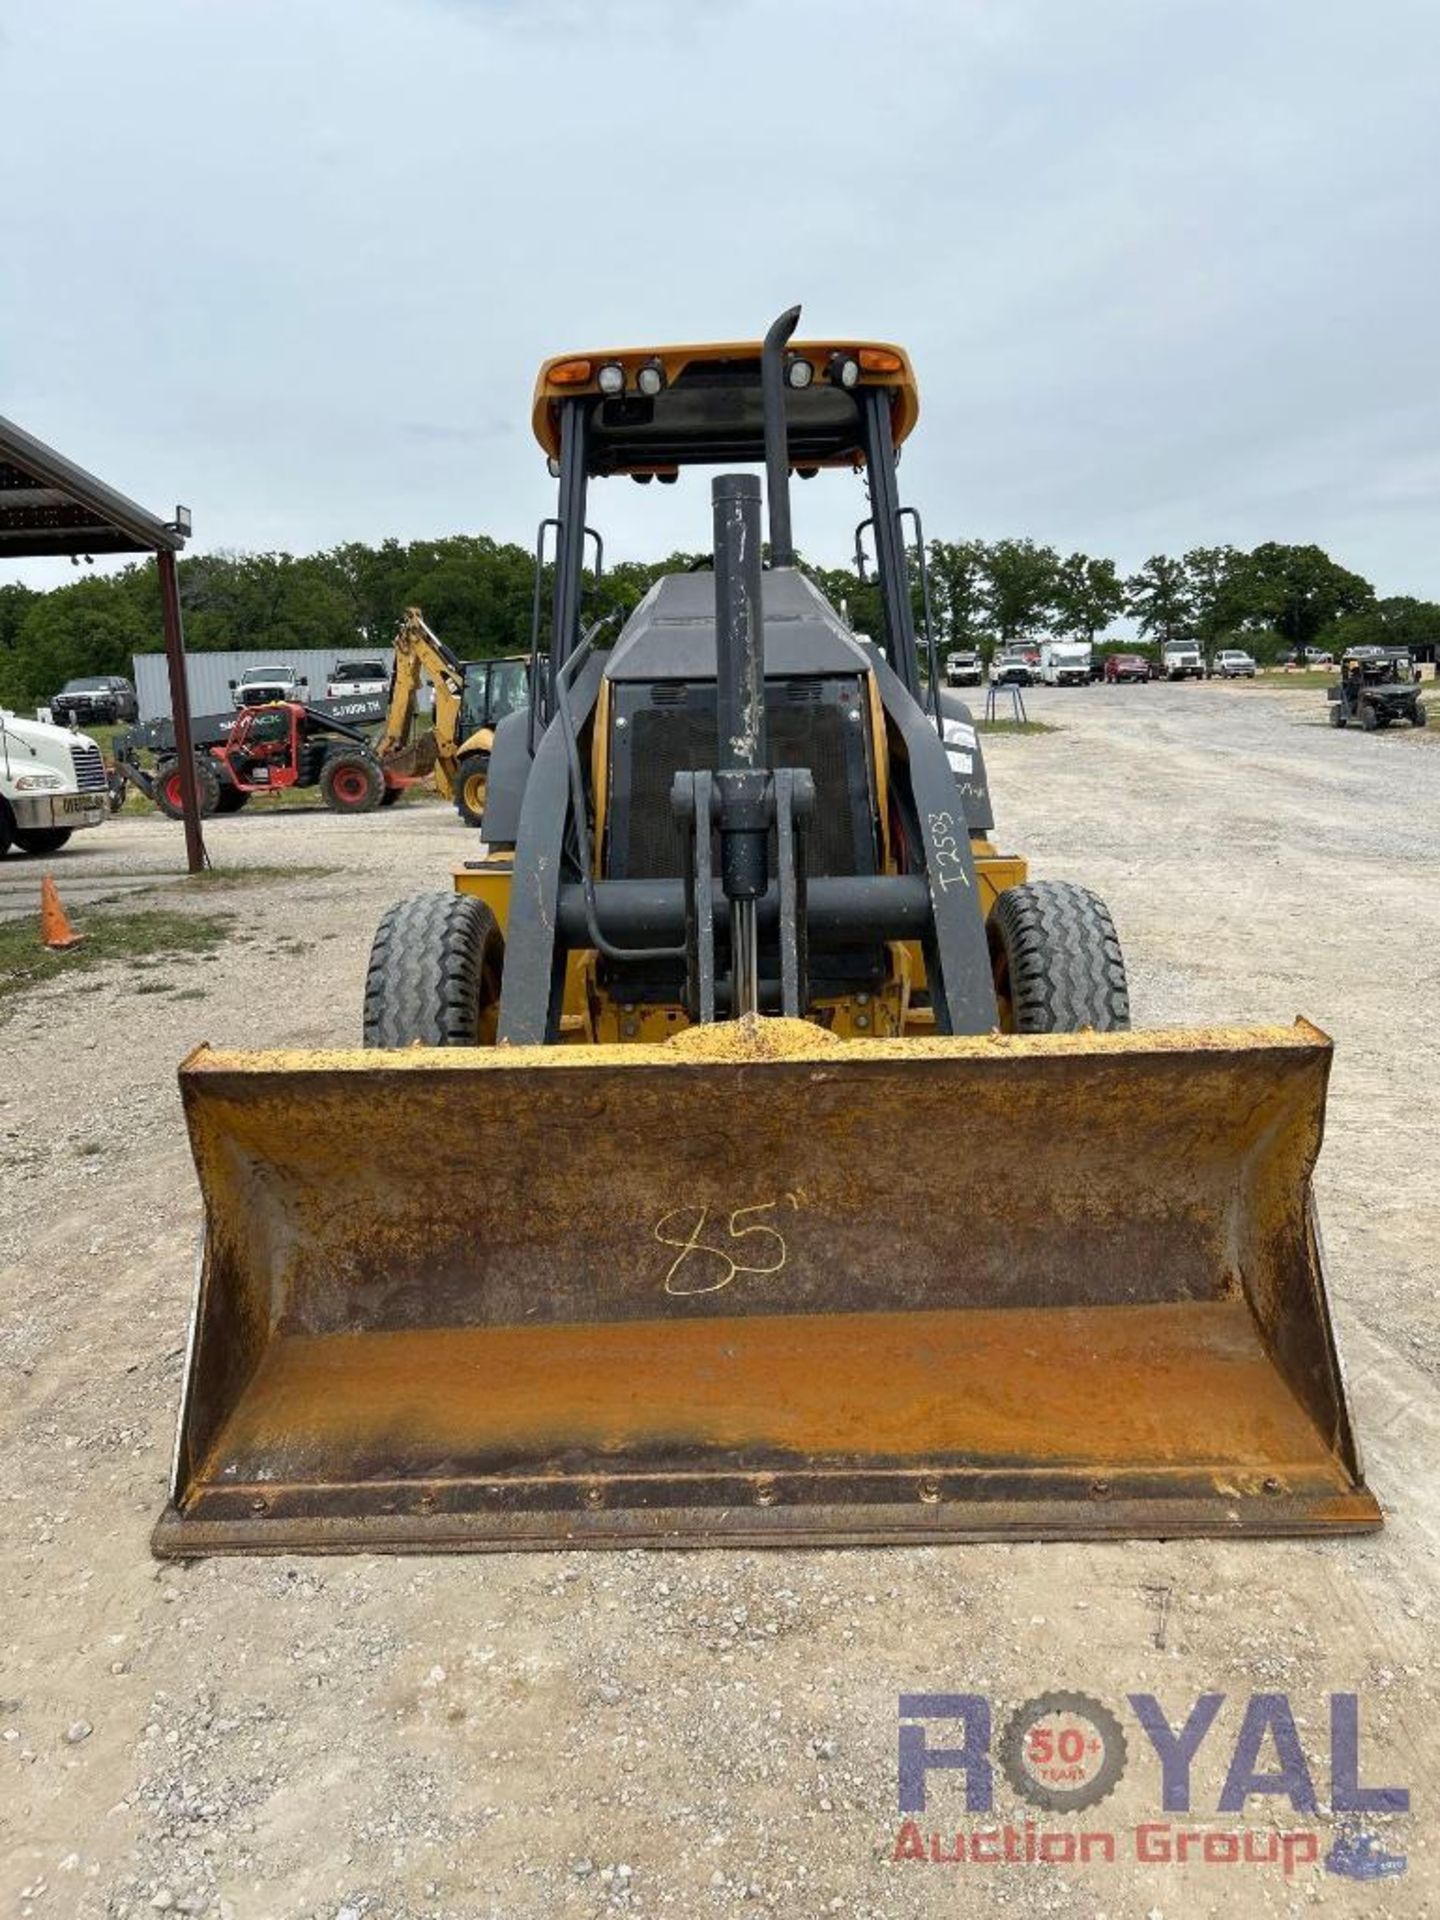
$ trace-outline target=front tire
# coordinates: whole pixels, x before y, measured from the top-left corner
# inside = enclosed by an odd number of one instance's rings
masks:
[[[1130,1027],[1130,1008],[1123,952],[1110,914],[1102,899],[1072,882],[1028,882],[1000,893],[987,925],[1002,1030],[1020,1033],[1123,1031]]]
[[[1338,701],[1331,703],[1329,710],[1329,723],[1333,728],[1342,729],[1346,726],[1346,715],[1342,703]]]
[[[57,851],[64,847],[73,836],[70,828],[13,829],[13,841],[22,853],[32,855],[46,855]]]
[[[370,812],[379,806],[385,789],[384,774],[378,762],[366,755],[346,753],[332,756],[322,768],[319,785],[324,804],[333,812],[349,814]]]
[[[474,896],[428,891],[397,903],[383,916],[373,941],[366,982],[362,1036],[365,1047],[404,1048],[416,1043],[429,1046],[472,1046],[494,1044],[504,958],[504,938],[490,909]]]
[[[249,791],[230,785],[222,785],[218,789],[216,809],[217,814],[231,814],[242,810],[247,804],[251,796]]]
[[[489,754],[476,752],[463,757],[457,768],[455,796],[457,810],[466,825],[477,828],[482,825],[488,777]]]
[[[159,809],[171,819],[179,820],[184,818],[183,796],[180,763],[172,759],[161,764],[156,773],[154,785],[154,798]],[[208,817],[214,814],[219,804],[220,783],[211,760],[197,755],[195,761],[197,792],[201,817]]]
[[[1417,699],[1413,714],[1412,724],[1416,727],[1423,728],[1428,725],[1428,711],[1423,702]]]
[[[1362,728],[1366,732],[1378,730],[1378,717],[1375,709],[1370,703],[1364,703],[1361,708],[1360,716]]]

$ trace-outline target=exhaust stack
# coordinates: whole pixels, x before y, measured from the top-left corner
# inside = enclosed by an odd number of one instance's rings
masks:
[[[766,467],[766,484],[770,541],[770,563],[773,568],[787,568],[796,565],[790,514],[788,438],[786,414],[784,350],[799,321],[801,308],[798,304],[779,315],[766,333],[762,347],[761,371]]]

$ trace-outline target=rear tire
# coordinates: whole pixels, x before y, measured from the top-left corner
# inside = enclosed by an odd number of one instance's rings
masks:
[[[1378,717],[1375,709],[1369,702],[1362,704],[1360,711],[1361,726],[1364,731],[1375,731],[1378,726]]]
[[[217,814],[229,814],[238,812],[246,806],[251,795],[244,789],[222,784],[218,791],[216,809]]]
[[[1414,711],[1412,725],[1422,728],[1428,726],[1428,712],[1423,702],[1417,699]]]
[[[379,763],[371,757],[356,753],[333,755],[322,768],[319,784],[324,803],[332,811],[349,814],[370,812],[378,807],[385,790],[384,775]]]
[[[154,795],[157,806],[171,819],[181,820],[184,812],[179,761],[172,760],[161,763],[155,774]],[[197,788],[201,817],[209,817],[216,812],[219,802],[220,785],[218,777],[209,759],[197,755],[195,761]]]
[[[457,769],[455,796],[457,810],[466,825],[479,828],[482,824],[490,755],[483,753],[473,753],[460,760]]]
[[[1346,726],[1346,715],[1342,704],[1338,701],[1331,703],[1329,709],[1329,723],[1333,728],[1342,729]]]
[[[987,927],[1003,1030],[1023,1033],[1127,1030],[1131,1022],[1124,956],[1107,906],[1091,891],[1068,882],[1029,882],[1000,893]]]
[[[22,853],[33,855],[44,855],[58,851],[66,845],[72,836],[71,828],[12,829],[14,843]]]
[[[379,802],[381,807],[390,807],[398,802],[403,791],[402,787],[386,785]]]
[[[402,1048],[418,1043],[429,1046],[473,1046],[494,1044],[504,956],[504,938],[490,909],[474,896],[428,891],[395,904],[383,917],[373,941],[366,982],[362,1036],[365,1047]]]

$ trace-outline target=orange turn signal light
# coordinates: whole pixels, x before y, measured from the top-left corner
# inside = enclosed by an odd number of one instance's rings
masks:
[[[890,350],[870,347],[860,349],[858,356],[862,370],[869,373],[894,374],[901,372],[903,363],[900,355]]]
[[[592,362],[585,358],[578,358],[557,363],[550,368],[547,377],[549,383],[563,386],[582,385],[590,382],[592,371]]]

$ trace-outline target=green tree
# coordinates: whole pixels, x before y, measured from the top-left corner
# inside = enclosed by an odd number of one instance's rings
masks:
[[[852,567],[824,568],[811,564],[801,555],[798,565],[836,610],[846,617],[852,630],[879,643],[884,641],[886,634],[883,606],[878,583],[873,576],[862,580]],[[912,582],[912,603],[915,613],[917,639],[923,652],[923,635],[921,629],[921,601],[917,583]],[[657,574],[671,569],[668,564],[655,570]]]
[[[1337,564],[1318,546],[1269,542],[1257,547],[1246,557],[1241,570],[1241,588],[1248,618],[1268,622],[1289,646],[1304,650],[1321,643],[1324,630],[1341,616],[1357,614],[1374,603],[1374,589],[1367,580]]]
[[[1220,642],[1243,624],[1250,612],[1245,591],[1245,557],[1231,545],[1191,548],[1183,557],[1185,585],[1189,605],[1191,631],[1208,661]]]
[[[0,652],[14,651],[25,616],[39,595],[33,590],[17,583],[0,584]]]
[[[1414,653],[1431,654],[1440,650],[1440,604],[1408,596],[1386,596],[1352,614],[1342,615],[1326,633],[1326,645],[1337,650],[1358,645],[1387,645],[1408,647]]]
[[[1060,562],[1054,548],[1039,545],[1028,539],[1002,539],[984,548],[985,582],[985,609],[1002,648],[1015,644],[1045,623],[1055,602]]]
[[[1067,557],[1060,565],[1056,575],[1051,623],[1054,633],[1087,641],[1093,645],[1097,635],[1125,607],[1125,589],[1114,562],[1104,558],[1093,558],[1077,552]]]
[[[937,642],[951,647],[980,644],[987,605],[987,572],[985,543],[975,539],[952,542],[937,539],[928,542],[927,561]]]
[[[1186,637],[1190,629],[1193,611],[1186,569],[1181,561],[1162,555],[1154,555],[1126,583],[1126,609],[1135,617],[1141,633],[1154,637],[1161,646]]]

